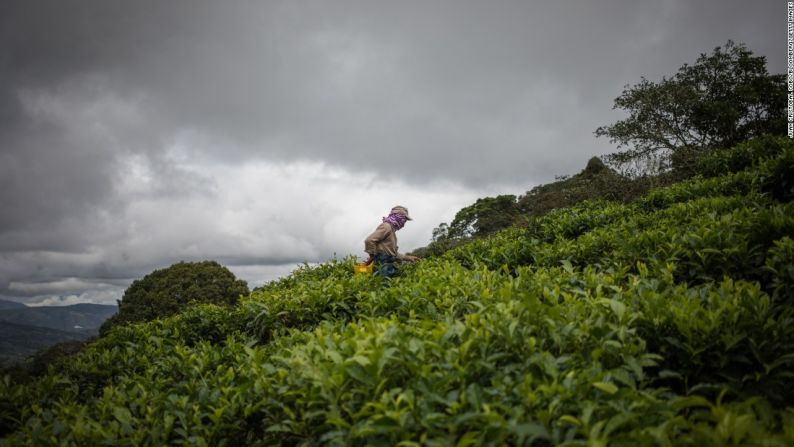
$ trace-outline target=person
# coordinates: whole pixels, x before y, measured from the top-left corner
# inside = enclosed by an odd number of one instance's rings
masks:
[[[380,266],[374,273],[386,278],[390,278],[395,274],[397,270],[395,266],[395,261],[410,262],[419,261],[418,257],[403,254],[398,251],[396,232],[400,230],[404,226],[407,221],[413,220],[410,216],[407,208],[398,205],[392,208],[388,216],[384,217],[382,222],[365,240],[365,252],[370,256],[364,264],[368,265],[375,261]]]

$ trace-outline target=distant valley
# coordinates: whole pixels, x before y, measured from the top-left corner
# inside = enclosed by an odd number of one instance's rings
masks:
[[[0,300],[0,367],[19,362],[38,351],[60,342],[71,340],[83,340],[97,334],[99,326],[108,318],[118,311],[116,305],[81,304],[53,307],[29,307],[19,303]]]

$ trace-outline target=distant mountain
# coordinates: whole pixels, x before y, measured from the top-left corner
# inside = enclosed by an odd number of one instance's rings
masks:
[[[61,342],[71,340],[84,340],[91,335],[86,331],[61,331],[53,329],[5,322],[0,322],[0,366],[5,366],[22,361],[40,350]]]
[[[26,308],[27,306],[21,303],[16,302],[12,301],[2,300],[0,298],[0,310],[9,309],[13,309]]]
[[[71,340],[84,340],[97,334],[99,326],[112,315],[117,312],[117,305],[82,304],[54,307],[29,307],[22,304],[8,301],[0,301],[0,365],[8,365],[19,362],[40,350],[61,342]]]
[[[0,314],[0,321],[23,325],[53,329],[62,331],[83,333],[87,331],[94,335],[101,324],[112,315],[117,312],[117,305],[104,305],[83,303],[67,306],[36,307],[4,308]]]

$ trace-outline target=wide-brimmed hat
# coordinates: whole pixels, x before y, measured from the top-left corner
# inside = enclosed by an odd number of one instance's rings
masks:
[[[390,212],[392,213],[396,213],[404,215],[407,219],[408,220],[413,220],[410,216],[407,208],[403,206],[398,206],[393,207]]]

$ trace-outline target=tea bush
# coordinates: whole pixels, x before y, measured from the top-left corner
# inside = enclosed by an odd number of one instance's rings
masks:
[[[237,279],[231,271],[214,261],[203,261],[201,262],[180,262],[163,269],[155,270],[141,279],[135,281],[126,289],[122,298],[118,303],[119,311],[103,323],[99,330],[100,334],[105,335],[112,327],[141,321],[145,321],[167,316],[183,310],[191,303],[212,303],[224,305],[235,305],[240,296],[249,294],[247,283]]]
[[[709,177],[718,176],[743,171],[758,165],[768,159],[778,157],[781,153],[794,147],[794,143],[789,138],[767,135],[739,144],[728,150],[709,152],[699,157],[697,171],[704,176]]]
[[[15,383],[7,376],[0,381],[1,445],[532,445],[794,445],[794,394],[790,386],[794,369],[794,212],[785,187],[791,151],[786,141],[770,138],[711,156],[708,174],[657,190],[631,203],[586,201],[453,249],[441,257],[405,266],[393,280],[352,275],[353,257],[298,268],[291,276],[256,289],[232,308],[207,304],[192,306],[173,316],[113,329],[77,354],[51,364],[46,375],[29,383]]]

